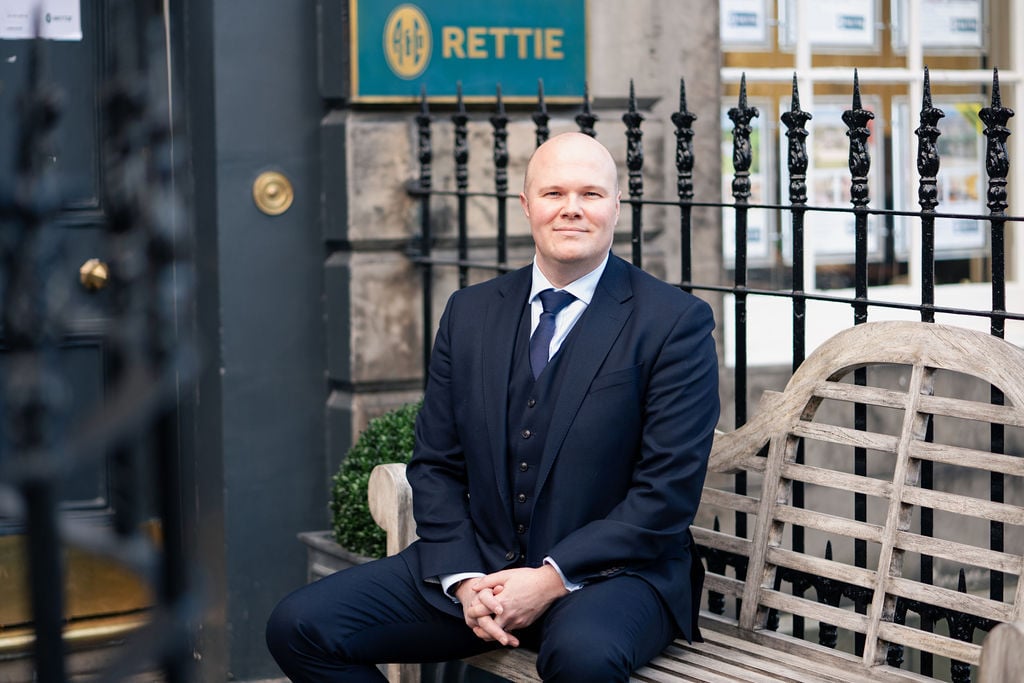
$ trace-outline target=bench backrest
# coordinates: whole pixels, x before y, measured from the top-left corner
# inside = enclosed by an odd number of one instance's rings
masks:
[[[826,644],[834,627],[863,645],[863,661],[870,666],[902,658],[904,647],[977,665],[983,633],[996,623],[1024,619],[1024,461],[1020,427],[1024,427],[1024,351],[988,334],[943,325],[908,322],[865,323],[835,335],[808,357],[781,393],[767,393],[753,419],[741,429],[717,436],[695,534],[709,567],[706,587],[713,612],[729,596],[740,600],[736,618],[741,629],[763,629],[778,613],[808,620]],[[793,534],[803,539],[807,552],[794,551]],[[720,474],[742,472],[738,481]]]

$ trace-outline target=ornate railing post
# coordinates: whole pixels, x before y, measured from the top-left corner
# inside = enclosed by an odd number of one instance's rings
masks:
[[[457,85],[457,109],[450,117],[454,125],[454,141],[453,154],[455,163],[458,210],[458,223],[457,246],[459,265],[458,283],[460,288],[468,286],[468,267],[466,263],[468,259],[468,218],[467,214],[468,206],[468,169],[469,149],[467,141],[467,125],[469,118],[464,105],[461,81]]]
[[[495,184],[497,220],[497,261],[500,266],[507,266],[507,219],[506,196],[508,192],[508,171],[509,155],[507,143],[508,131],[507,132],[508,117],[505,111],[500,83],[498,84],[496,94],[496,113],[489,118],[494,130],[493,157],[495,169]]]
[[[735,427],[739,427],[747,422],[747,320],[746,313],[747,293],[747,205],[750,195],[749,171],[752,161],[750,120],[759,115],[758,109],[747,105],[746,83],[744,74],[741,79],[737,106],[729,109],[728,115],[733,124],[733,154],[734,176],[732,183],[735,217],[735,273],[734,277],[735,317],[735,365],[734,369],[735,397]],[[736,534],[742,537],[746,537],[746,516],[740,512],[736,512]],[[746,495],[746,472],[736,474],[736,493]]]
[[[1008,205],[1006,189],[1010,163],[1006,142],[1010,132],[1006,125],[1010,117],[1014,115],[1013,110],[1002,106],[998,75],[998,70],[994,69],[990,106],[979,110],[979,116],[986,126],[984,132],[987,139],[986,170],[988,175],[987,204],[990,211],[991,240],[992,295],[990,333],[1001,338],[1005,333],[1006,308],[1005,285],[1005,212]],[[990,500],[1001,503],[1005,501],[1004,475],[992,472],[990,483]],[[1002,551],[1004,547],[1004,528],[1002,522],[990,521],[990,550]],[[990,433],[991,451],[995,453],[1005,453],[1004,435],[1005,430],[1002,424],[992,424]],[[990,575],[990,597],[995,600],[1003,600],[1004,578],[1002,572],[992,571]],[[990,389],[990,402],[995,405],[1003,405],[1004,399],[1002,392],[994,386]]]
[[[27,89],[19,102],[19,140],[15,180],[8,206],[0,214],[11,223],[0,243],[4,274],[3,329],[8,355],[4,378],[6,410],[0,434],[6,434],[11,454],[0,453],[0,463],[29,469],[40,459],[50,457],[62,445],[53,428],[65,421],[68,408],[66,383],[55,364],[54,349],[62,335],[63,313],[57,306],[67,285],[58,275],[58,245],[44,237],[44,230],[60,206],[53,169],[45,161],[52,153],[52,135],[59,116],[59,94],[43,80],[43,39],[34,39],[27,69]],[[42,683],[65,681],[63,632],[64,574],[58,529],[57,482],[44,475],[29,475],[16,480],[24,506],[22,511],[27,533],[26,549],[30,581],[28,588],[33,621],[36,679]]]
[[[422,360],[424,386],[426,385],[432,342],[433,311],[432,301],[433,267],[430,259],[432,247],[432,237],[430,207],[432,183],[432,156],[431,121],[426,86],[421,86],[421,109],[415,118],[417,130],[417,155],[419,166],[419,175],[416,189],[420,199],[420,223],[419,256],[421,258],[422,306],[423,347]]]
[[[585,82],[582,111],[574,118],[581,132],[592,137],[596,137],[596,132],[594,127],[599,117],[591,111],[591,106],[589,92],[589,86]]]
[[[538,97],[537,108],[532,115],[532,119],[535,125],[535,145],[538,147],[548,139],[550,132],[548,125],[550,118],[547,112],[544,96],[543,79],[538,79]]]
[[[938,198],[937,178],[940,166],[940,158],[937,147],[937,140],[941,133],[936,123],[945,116],[942,110],[933,106],[932,101],[929,70],[925,66],[920,126],[914,131],[918,138],[917,168],[919,175],[918,201],[921,208],[922,247],[921,254],[921,320],[934,323],[935,258],[934,243],[935,225],[935,209],[939,203]],[[920,508],[920,531],[923,536],[932,537],[934,530],[934,514],[932,508]],[[923,553],[920,557],[921,581],[928,583],[933,582],[933,557]],[[930,459],[921,461],[921,487],[932,489],[934,467]],[[932,631],[934,625],[927,616],[922,616],[921,630]],[[892,646],[890,650],[890,659],[897,658],[893,650],[898,650],[899,659],[902,663],[902,647]],[[934,423],[929,421],[925,440],[931,441],[933,437]]]
[[[677,192],[680,202],[680,239],[681,261],[681,280],[684,290],[691,291],[688,285],[693,279],[692,266],[692,223],[693,175],[694,162],[693,143],[694,132],[692,126],[697,119],[696,115],[687,110],[685,81],[680,78],[679,103],[679,110],[670,116],[675,128],[676,144]]]
[[[868,276],[867,248],[868,218],[867,207],[869,200],[868,174],[870,169],[870,156],[867,144],[870,134],[868,123],[875,115],[862,107],[858,73],[855,69],[851,109],[843,111],[842,119],[848,128],[849,146],[848,164],[851,175],[851,202],[854,208],[855,228],[855,284],[854,323],[859,324],[867,321],[867,298]],[[854,450],[854,471],[858,476],[867,476],[866,449],[857,446]],[[854,511],[856,521],[866,521],[867,495],[862,493],[854,493]],[[854,544],[855,566],[865,568],[867,561],[867,545],[863,539],[855,539]],[[862,431],[866,429],[867,412],[864,404],[854,404],[854,428]],[[861,386],[866,385],[866,371],[858,368],[855,372],[855,384]],[[857,634],[855,650],[859,656],[863,652],[864,639],[862,634]],[[867,605],[857,605],[858,612],[862,613]]]
[[[806,176],[808,165],[806,142],[808,134],[806,123],[813,118],[811,114],[802,110],[800,104],[797,77],[794,72],[790,110],[782,114],[781,119],[787,129],[785,133],[788,139],[787,164],[789,175],[789,197],[792,222],[792,239],[793,261],[792,267],[793,327],[792,369],[794,373],[804,360],[806,335],[806,307],[804,275],[804,221],[806,210],[807,193]],[[795,552],[804,552],[804,528],[797,525],[792,528],[792,547]],[[804,482],[795,481],[792,488],[793,506],[800,508],[804,506]],[[793,624],[794,636],[803,637],[804,620],[795,615]],[[800,441],[796,455],[796,464],[803,464],[805,457],[803,441]],[[797,595],[797,587],[793,590]]]
[[[637,103],[635,93],[634,84],[631,78],[630,84],[629,109],[621,118],[626,125],[628,182],[631,210],[632,227],[631,231],[632,263],[638,267],[642,267],[642,255],[643,231],[642,210],[643,182],[642,171],[644,159],[643,155],[641,123],[644,119],[643,115],[637,111]]]

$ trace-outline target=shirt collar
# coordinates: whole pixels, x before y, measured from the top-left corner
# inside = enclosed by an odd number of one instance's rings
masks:
[[[560,289],[571,293],[578,299],[589,305],[592,299],[598,283],[608,262],[607,253],[604,260],[592,271]],[[534,259],[532,271],[532,286],[528,302],[532,303],[539,293],[547,289],[556,289],[542,273]]]

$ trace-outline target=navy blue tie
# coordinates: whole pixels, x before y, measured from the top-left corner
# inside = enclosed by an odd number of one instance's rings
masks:
[[[548,361],[550,344],[555,331],[555,320],[558,313],[577,298],[569,292],[548,289],[539,293],[543,309],[537,326],[530,340],[530,360],[534,378],[538,378]]]

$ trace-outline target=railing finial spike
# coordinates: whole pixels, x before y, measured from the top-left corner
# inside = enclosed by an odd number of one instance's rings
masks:
[[[466,111],[463,96],[462,83],[460,79],[456,84],[457,94],[457,109],[459,113],[465,113]]]
[[[679,111],[684,112],[687,110],[686,94],[685,79],[680,77],[679,102]]]
[[[930,108],[933,106],[931,93],[930,76],[929,69],[926,64],[924,67],[923,94],[923,108]]]
[[[797,74],[794,72],[792,80],[791,112],[800,110],[800,106],[798,84]]]
[[[746,86],[745,71],[741,75],[740,87],[738,103],[738,108],[743,109],[747,108],[747,95]]]
[[[1001,98],[998,74],[998,69],[996,66],[993,70],[993,76],[992,89],[991,104],[992,108],[997,108],[1001,107]]]
[[[858,110],[862,109],[862,105],[859,82],[859,75],[856,67],[854,70],[853,96],[851,109]]]
[[[499,81],[496,85],[496,105],[497,113],[503,117],[506,113],[502,95],[502,87]]]

